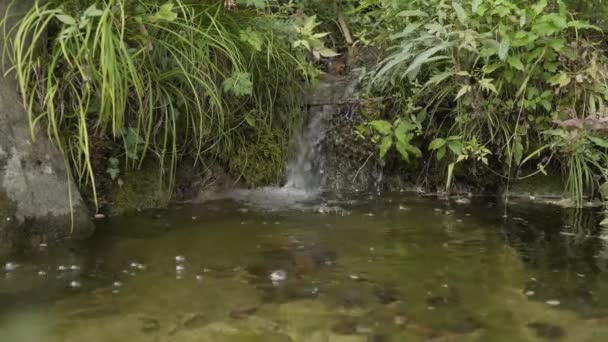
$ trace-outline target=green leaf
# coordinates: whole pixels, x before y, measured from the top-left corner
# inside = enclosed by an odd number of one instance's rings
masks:
[[[428,17],[428,14],[419,10],[404,10],[406,11],[399,12],[397,15],[397,16],[402,17]]]
[[[448,144],[449,149],[456,155],[462,155],[463,153],[462,143],[459,141],[449,141]]]
[[[496,94],[498,94],[498,92],[494,84],[492,83],[493,79],[489,78],[485,78],[480,80],[479,79],[479,84],[482,89],[486,91],[492,92]]]
[[[225,92],[231,92],[237,96],[244,96],[251,95],[253,91],[253,84],[251,80],[251,75],[246,72],[235,72],[231,77],[225,80],[224,79],[223,88]]]
[[[178,16],[177,13],[173,12],[174,6],[172,3],[168,2],[160,7],[159,11],[151,18],[155,21],[172,21],[176,20]]]
[[[553,86],[559,86],[559,88],[562,88],[570,84],[571,80],[571,79],[568,74],[562,71],[558,74],[552,77],[548,80],[548,83]]]
[[[56,15],[56,17],[59,21],[67,25],[74,25],[76,24],[76,20],[72,16],[65,14],[60,14]]]
[[[463,25],[465,25],[467,21],[468,17],[464,9],[459,3],[454,1],[452,4],[452,6],[454,9],[457,15],[459,22]]]
[[[432,151],[435,150],[439,149],[445,146],[446,142],[446,140],[441,138],[436,138],[430,143],[428,148]]]
[[[477,11],[482,2],[482,0],[473,0],[471,5],[472,13],[477,13]]]
[[[471,90],[471,86],[465,85],[461,87],[461,88],[457,94],[454,100],[455,101],[462,97],[463,96]]]
[[[603,148],[608,148],[608,141],[599,137],[589,136],[588,139],[594,143],[596,145]]]
[[[486,74],[489,74],[495,71],[502,66],[500,63],[494,63],[490,64],[484,64],[484,66],[482,68],[482,72]]]
[[[340,54],[331,49],[327,48],[320,48],[322,49],[318,49],[317,51],[322,57],[329,58],[339,56]]]
[[[442,160],[444,157],[446,153],[447,150],[444,146],[437,151],[436,157],[438,161]]]
[[[412,71],[417,70],[425,63],[434,55],[440,51],[442,51],[452,46],[452,43],[443,43],[439,45],[429,49],[423,52],[416,57],[405,72],[405,74],[410,74]]]
[[[392,132],[392,126],[389,122],[382,120],[374,120],[369,123],[370,126],[377,132],[383,135],[390,135]]]
[[[526,70],[523,64],[519,55],[514,55],[509,57],[508,56],[507,62],[510,66],[517,70],[522,71]]]
[[[404,161],[409,162],[409,155],[406,142],[401,141],[397,141],[396,145],[396,149],[401,156]]]
[[[506,61],[509,52],[510,46],[510,41],[507,39],[503,39],[500,43],[498,49],[498,55],[500,60],[502,61]]]
[[[432,85],[436,85],[440,83],[453,75],[453,73],[451,72],[445,72],[443,73],[437,74],[430,78],[425,85],[425,86]]]
[[[521,163],[523,156],[524,148],[521,142],[516,142],[513,147],[513,155],[516,165],[518,165]]]
[[[266,7],[266,0],[239,0],[238,2],[244,3],[246,6],[250,6],[254,7],[258,9],[262,9]]]
[[[393,144],[393,140],[391,136],[385,136],[381,141],[379,148],[380,150],[380,158],[383,159],[386,155],[388,151],[389,151]]]
[[[87,8],[83,14],[83,16],[88,17],[97,17],[102,16],[104,12],[101,10],[97,9],[96,4],[94,4]]]
[[[111,176],[109,177],[113,180],[115,180],[117,179],[120,172],[119,169],[110,167],[112,168],[109,168],[105,171]]]
[[[245,30],[241,30],[239,36],[240,40],[246,43],[247,43],[257,51],[261,51],[262,49],[263,42],[258,32],[252,30],[251,27],[247,27],[247,29]]]

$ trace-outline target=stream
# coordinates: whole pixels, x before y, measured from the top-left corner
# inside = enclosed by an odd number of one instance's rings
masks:
[[[419,195],[387,194],[382,196],[352,195],[346,198],[306,197],[289,207],[268,205],[282,195],[275,193],[264,201],[259,197],[272,191],[268,190],[195,205],[184,205],[100,221],[96,235],[87,242],[53,248],[42,244],[39,249],[2,260],[5,269],[0,274],[0,334],[2,342],[33,341],[474,341],[536,341],[560,339],[566,341],[607,341],[608,333],[608,242],[597,224],[600,216],[594,211],[574,211],[525,202],[511,204],[506,220],[501,206],[492,199],[482,198],[444,200]]]

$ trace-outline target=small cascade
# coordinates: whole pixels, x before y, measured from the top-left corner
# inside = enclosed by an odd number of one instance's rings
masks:
[[[283,187],[266,187],[249,190],[236,190],[228,193],[226,197],[258,207],[274,210],[281,209],[310,208],[320,194],[324,172],[324,158],[321,149],[321,144],[325,136],[325,129],[324,125],[326,116],[332,113],[328,111],[321,111],[314,114],[300,136],[297,141],[297,148],[295,157],[286,166],[287,180]]]
[[[301,136],[298,139],[298,148],[296,156],[287,166],[287,181],[284,187],[288,189],[294,189],[303,190],[309,192],[316,192],[320,189],[323,179],[323,158],[321,148],[321,143],[325,136],[324,115],[321,112],[313,117]]]

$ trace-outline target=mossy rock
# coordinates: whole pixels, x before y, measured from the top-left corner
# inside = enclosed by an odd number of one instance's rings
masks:
[[[554,173],[549,173],[546,175],[540,174],[521,180],[513,181],[509,190],[509,195],[516,197],[528,197],[533,196],[539,198],[563,198],[565,186],[561,177]]]
[[[126,171],[119,179],[110,191],[109,197],[111,202],[109,206],[109,214],[116,215],[141,210],[167,207],[172,197],[165,179],[161,180],[160,173],[160,166],[150,162],[145,164],[141,169]]]

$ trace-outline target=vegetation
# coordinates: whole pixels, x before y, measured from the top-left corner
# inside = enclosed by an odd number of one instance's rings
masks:
[[[97,2],[80,0],[52,1],[38,2],[15,27],[4,27],[4,34],[13,43],[5,45],[4,56],[11,58],[30,117],[32,133],[38,126],[45,127],[67,158],[80,183],[90,185],[96,200],[96,180],[100,166],[95,164],[97,142],[113,146],[101,168],[115,180],[123,169],[138,169],[148,157],[160,162],[161,178],[172,187],[178,162],[186,155],[198,163],[204,158],[218,160],[251,185],[279,181],[283,167],[283,153],[299,123],[300,99],[303,85],[318,76],[313,59],[333,54],[320,42],[323,35],[315,32],[317,24],[315,17],[293,16],[289,9],[243,8],[238,11],[226,11],[220,1],[174,2],[111,0]]]
[[[305,0],[236,0],[237,10],[224,9],[224,1],[80,0],[38,2],[16,27],[5,27],[5,36],[15,35],[3,54],[13,60],[24,102],[28,106],[32,128],[43,125],[62,149],[79,181],[94,188],[99,174],[97,142],[114,146],[103,154],[102,174],[114,179],[127,170],[139,168],[148,157],[156,160],[169,188],[174,184],[176,166],[183,158],[199,163],[211,160],[222,163],[229,172],[250,186],[279,182],[293,132],[299,127],[302,87],[320,74],[319,67],[338,56],[335,51],[354,54],[356,46],[381,50],[385,56],[378,66],[366,66],[366,98],[384,100],[371,113],[361,108],[358,136],[377,144],[379,158],[396,158],[418,166],[421,174],[440,173],[448,191],[456,178],[490,175],[505,184],[551,170],[561,170],[566,188],[577,206],[583,205],[585,194],[605,197],[608,180],[608,47],[604,44],[603,15],[607,8],[584,1],[539,0],[353,0],[331,1]]]
[[[578,206],[583,204],[583,193],[592,192],[608,181],[608,123],[605,103],[608,98],[606,53],[601,28],[581,20],[563,2],[500,0],[468,0],[454,1],[432,0],[415,0],[400,2],[368,2],[357,10],[364,15],[377,16],[376,22],[383,23],[373,43],[387,46],[388,55],[371,75],[369,84],[372,93],[389,94],[397,104],[392,121],[372,120],[360,129],[365,132],[370,125],[380,134],[370,135],[378,142],[381,157],[393,146],[408,161],[411,153],[403,153],[413,137],[410,130],[399,131],[395,139],[390,138],[378,127],[386,127],[395,119],[422,128],[414,132],[419,146],[429,153],[413,153],[445,170],[448,190],[459,168],[475,174],[489,173],[507,180],[529,177],[525,172],[544,173],[547,167],[561,167],[567,180],[567,189]],[[536,163],[535,171],[528,166]]]

